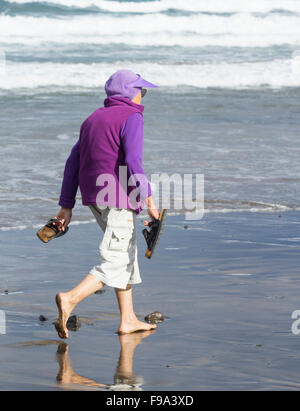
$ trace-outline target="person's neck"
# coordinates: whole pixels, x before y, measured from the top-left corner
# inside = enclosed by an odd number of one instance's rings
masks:
[[[140,105],[141,103],[141,93],[139,93],[135,98],[131,100],[133,102]]]

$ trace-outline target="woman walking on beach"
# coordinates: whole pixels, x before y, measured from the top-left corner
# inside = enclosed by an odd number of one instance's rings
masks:
[[[88,205],[104,233],[99,249],[101,264],[92,268],[88,275],[74,288],[67,292],[61,292],[56,295],[56,302],[58,309],[58,318],[55,324],[59,337],[68,339],[67,321],[72,311],[78,303],[105,285],[114,287],[121,315],[121,321],[118,331],[120,335],[142,330],[156,329],[156,325],[146,323],[138,320],[134,312],[132,298],[132,285],[141,282],[137,258],[136,231],[136,216],[141,210],[145,201],[150,219],[158,219],[159,213],[152,199],[150,185],[147,181],[142,166],[143,134],[143,107],[140,100],[148,88],[158,87],[144,80],[141,76],[129,70],[120,70],[113,74],[106,83],[105,88],[107,97],[102,108],[98,109],[87,118],[81,126],[79,139],[73,148],[66,163],[59,204],[61,208],[56,217],[61,223],[60,229],[65,231],[71,220],[78,185],[81,192],[83,205]],[[139,182],[139,203],[133,201],[134,187],[132,181]],[[128,176],[131,180],[131,186],[127,186]]]

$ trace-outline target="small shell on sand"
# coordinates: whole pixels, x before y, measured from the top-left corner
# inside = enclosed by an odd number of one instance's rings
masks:
[[[159,323],[163,321],[164,321],[164,317],[162,313],[158,311],[155,311],[145,316],[145,321],[149,323]]]

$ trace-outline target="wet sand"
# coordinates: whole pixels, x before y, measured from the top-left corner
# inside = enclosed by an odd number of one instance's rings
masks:
[[[57,315],[54,297],[57,292],[67,290],[81,280],[98,260],[97,248],[102,235],[96,224],[73,225],[65,237],[43,244],[38,240],[33,229],[0,232],[1,254],[0,297],[0,390],[276,390],[300,390],[300,337],[291,332],[293,311],[300,309],[299,286],[300,212],[270,213],[241,213],[207,214],[201,221],[185,221],[184,216],[168,217],[166,228],[152,261],[144,258],[145,245],[141,233],[143,226],[139,221],[139,246],[140,266],[143,282],[134,287],[134,301],[136,313],[141,320],[152,311],[161,311],[166,318],[155,331],[122,336],[116,334],[119,323],[119,312],[113,289],[107,287],[104,293],[92,295],[78,306],[73,313],[79,316],[82,325],[78,331],[70,331],[70,338],[63,342],[58,338],[53,323]],[[39,315],[44,315],[48,320],[40,322]]]

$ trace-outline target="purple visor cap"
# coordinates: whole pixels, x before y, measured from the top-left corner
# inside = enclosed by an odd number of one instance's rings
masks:
[[[108,97],[113,96],[118,96],[127,98],[133,100],[142,88],[154,88],[158,87],[158,86],[145,80],[140,75],[133,72],[129,70],[119,70],[110,77],[107,81],[105,85],[105,90]]]
[[[154,84],[149,82],[142,78],[140,74],[137,74],[137,79],[131,83],[125,85],[126,88],[132,88],[130,87],[141,88],[157,88],[158,86]]]

